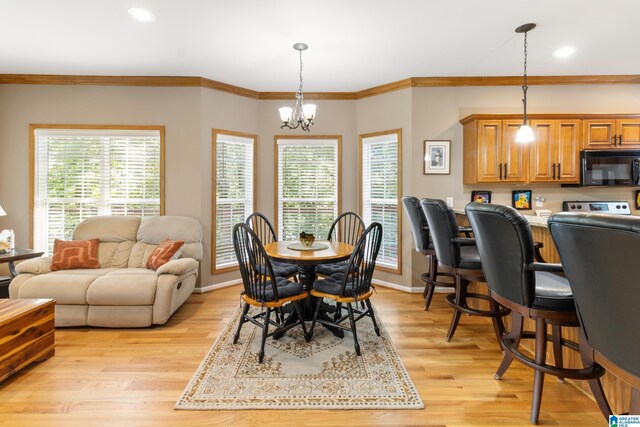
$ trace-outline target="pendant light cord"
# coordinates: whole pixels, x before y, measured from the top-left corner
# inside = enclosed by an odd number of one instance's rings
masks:
[[[299,65],[300,63],[299,70],[299,78],[300,82],[299,87],[299,91],[300,95],[302,95],[303,81],[303,71],[302,54],[302,50],[300,50],[299,53]]]
[[[522,87],[524,96],[522,101],[524,106],[523,125],[526,125],[527,117],[527,91],[528,87],[527,82],[528,84],[527,71],[527,32],[525,30],[524,35],[524,83]]]

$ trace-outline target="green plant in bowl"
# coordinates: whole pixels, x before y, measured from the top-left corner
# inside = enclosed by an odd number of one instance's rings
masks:
[[[312,234],[304,232],[300,232],[299,239],[302,245],[308,247],[312,246],[315,240],[315,236]]]

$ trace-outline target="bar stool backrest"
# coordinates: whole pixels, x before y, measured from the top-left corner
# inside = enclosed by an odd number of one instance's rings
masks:
[[[429,229],[439,263],[452,268],[458,268],[460,261],[460,250],[459,245],[453,243],[453,239],[457,238],[459,233],[459,228],[453,210],[442,200],[424,198],[420,203],[427,219],[429,225]]]
[[[419,199],[413,196],[402,196],[402,202],[408,215],[412,234],[416,252],[423,253],[428,249],[430,241],[428,223],[424,212],[420,204]]]

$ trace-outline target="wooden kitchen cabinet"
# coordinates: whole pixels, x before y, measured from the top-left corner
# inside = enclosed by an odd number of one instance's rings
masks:
[[[515,120],[478,120],[465,124],[464,133],[464,183],[491,183],[508,182],[523,183],[527,180],[528,166],[528,145],[515,143],[515,135],[522,122]]]
[[[529,171],[529,183],[578,183],[580,179],[581,120],[545,119],[531,120],[531,124],[536,139],[530,144]]]
[[[601,149],[611,149],[640,148],[640,119],[634,118],[622,118],[616,119],[612,118],[610,119],[590,119],[584,120],[584,141],[583,148],[588,150]]]

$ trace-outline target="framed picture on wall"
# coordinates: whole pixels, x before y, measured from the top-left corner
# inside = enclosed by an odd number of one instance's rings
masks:
[[[424,165],[423,174],[450,174],[450,140],[424,140]]]
[[[525,210],[532,209],[532,190],[513,190],[512,193],[512,206],[516,209],[521,210]]]
[[[478,191],[474,190],[471,194],[471,202],[487,203],[491,203],[491,191],[478,190]]]

